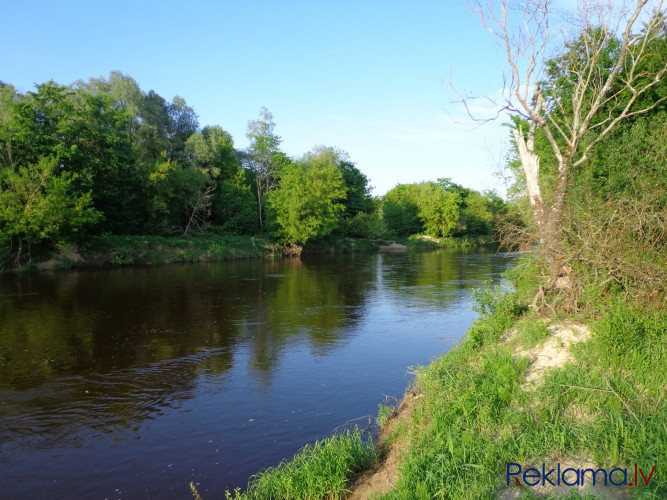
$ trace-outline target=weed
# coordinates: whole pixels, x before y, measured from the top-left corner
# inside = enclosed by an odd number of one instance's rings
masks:
[[[378,404],[378,416],[376,420],[378,425],[382,430],[391,418],[395,416],[396,412],[396,408],[394,406],[382,404]]]
[[[251,478],[247,490],[242,493],[238,488],[233,492],[225,491],[226,500],[277,499],[312,499],[325,498],[334,500],[344,498],[348,492],[347,484],[353,475],[375,464],[377,460],[377,452],[371,439],[364,439],[363,432],[356,428],[303,447],[290,461],[284,461],[277,466],[264,470]]]
[[[517,333],[511,340],[511,345],[521,346],[524,350],[529,349],[538,345],[546,339],[549,334],[549,330],[545,321],[532,317],[525,317],[517,321],[515,325]]]

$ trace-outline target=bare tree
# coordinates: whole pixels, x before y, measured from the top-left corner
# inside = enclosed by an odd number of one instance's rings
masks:
[[[665,35],[665,17],[662,1],[636,0],[630,4],[608,0],[579,0],[576,14],[567,23],[577,29],[576,37],[567,37],[560,55],[552,55],[558,34],[551,25],[553,1],[549,0],[526,0],[520,3],[509,0],[473,0],[472,6],[485,28],[500,40],[505,50],[508,71],[504,78],[504,90],[501,99],[490,99],[498,108],[519,117],[513,134],[526,182],[526,192],[537,228],[537,236],[547,259],[553,280],[568,269],[562,230],[565,198],[570,178],[588,158],[592,148],[602,140],[624,119],[647,112],[667,98],[663,96],[650,102],[645,95],[667,75],[667,60],[651,61],[651,44]],[[557,164],[557,172],[552,185],[544,186],[540,181],[540,159],[535,142],[538,132],[544,134]],[[461,98],[472,118],[470,98]],[[545,198],[545,187],[550,195]]]
[[[194,231],[200,231],[204,229],[208,226],[208,221],[211,211],[211,205],[213,193],[215,189],[213,186],[209,186],[204,190],[200,190],[188,200],[188,208],[190,211],[190,216],[183,235],[186,236]]]

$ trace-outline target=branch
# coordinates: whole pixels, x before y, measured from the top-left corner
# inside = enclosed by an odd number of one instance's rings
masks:
[[[607,385],[609,388],[609,390],[588,387],[573,385],[561,384],[562,387],[574,388],[579,389],[600,392],[611,393],[615,395],[628,411],[634,418],[641,427],[642,423],[636,415],[623,399],[612,389],[610,384],[608,380],[606,380]]]

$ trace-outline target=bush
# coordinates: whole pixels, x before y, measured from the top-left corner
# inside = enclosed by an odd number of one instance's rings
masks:
[[[347,222],[347,234],[352,237],[374,239],[381,238],[386,232],[386,228],[383,221],[378,214],[370,214],[361,212],[357,214]]]

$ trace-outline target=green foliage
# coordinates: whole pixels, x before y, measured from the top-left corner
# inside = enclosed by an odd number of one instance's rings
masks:
[[[488,235],[493,233],[496,216],[505,210],[505,204],[499,197],[492,193],[481,194],[453,183],[450,179],[439,179],[438,182],[426,182],[398,185],[387,193],[382,201],[383,218],[389,230],[399,236],[422,233],[432,237],[447,237],[451,235]]]
[[[664,170],[667,163],[667,111],[662,111],[627,122],[618,128],[617,132],[597,147],[591,161],[582,172],[581,179],[574,185],[580,197],[584,195],[583,189],[587,188],[596,196],[602,199],[624,196],[635,197],[649,191],[662,195],[656,202],[663,204],[667,202],[667,177]]]
[[[509,314],[514,316],[517,309],[516,296],[510,292],[507,288],[500,285],[492,286],[488,280],[483,288],[478,288],[473,290],[472,295],[475,302],[471,308],[477,313],[488,317],[497,313],[502,314]]]
[[[467,337],[474,346],[479,347],[486,344],[496,342],[505,331],[527,310],[527,306],[519,301],[516,293],[512,293],[500,286],[491,287],[489,282],[482,288],[473,290],[472,294],[475,301],[471,308],[476,312],[482,315],[481,319],[476,320],[467,332]]]
[[[374,239],[381,238],[386,232],[385,224],[379,214],[375,213],[369,213],[359,212],[347,222],[346,234],[353,237]]]
[[[324,156],[306,157],[304,161],[289,165],[282,170],[280,184],[269,196],[269,201],[279,227],[279,237],[288,244],[304,243],[310,239],[330,234],[338,225],[338,214],[345,208],[341,202],[346,194],[341,171]]]
[[[219,226],[224,231],[239,234],[254,234],[258,231],[257,208],[256,203],[249,186],[242,181],[240,182],[226,181],[228,182],[219,182],[213,196],[212,223]],[[244,174],[239,170],[240,175]]]
[[[8,245],[16,238],[20,247],[21,242],[32,244],[47,243],[56,243],[70,240],[78,233],[99,219],[99,213],[92,208],[92,198],[90,192],[72,195],[73,185],[79,176],[65,172],[57,176],[57,168],[54,159],[43,158],[37,164],[20,167],[17,171],[7,168],[0,169],[0,245]]]
[[[218,179],[227,180],[235,177],[239,168],[239,164],[231,135],[218,126],[209,126],[198,132],[192,134],[185,143],[185,155],[193,167],[207,173],[211,179]]]
[[[396,415],[396,408],[390,405],[380,404],[378,407],[377,425],[383,429],[390,419]]]
[[[169,101],[154,91],[143,91],[132,77],[116,71],[107,77],[61,85],[52,81],[36,86],[34,91],[23,94],[10,85],[0,82],[0,180],[5,218],[1,223],[2,253],[16,254],[18,241],[34,244],[72,243],[101,234],[173,234],[214,227],[221,233],[252,234],[259,232],[278,235],[283,243],[299,243],[331,235],[378,239],[389,234],[403,236],[420,233],[436,236],[483,234],[493,223],[488,216],[495,213],[486,197],[448,181],[398,186],[381,203],[371,197],[369,180],[343,150],[319,145],[296,162],[279,150],[281,139],[275,132],[274,116],[263,107],[257,120],[248,121],[249,148],[238,152],[229,133],[218,125],[199,128],[197,114],[179,95]],[[23,208],[19,202],[21,185],[27,190],[32,185],[43,204]],[[62,222],[54,222],[56,206],[70,218]],[[51,162],[49,175],[42,175],[41,162]],[[24,222],[29,212],[32,222]]]
[[[354,163],[346,159],[338,160],[338,167],[341,171],[346,189],[346,198],[343,203],[345,207],[343,214],[344,218],[349,219],[353,218],[359,214],[371,212],[373,208],[370,192],[369,179],[356,167]],[[347,153],[342,157],[347,159]]]
[[[654,357],[653,346],[659,344],[667,329],[667,314],[650,309],[638,310],[618,298],[609,304],[606,314],[595,323],[599,339],[616,357],[643,355],[647,357]]]
[[[426,234],[435,237],[444,237],[449,236],[457,225],[460,217],[459,207],[462,201],[459,193],[448,192],[444,191],[434,184],[429,183],[420,185],[418,198],[419,214],[421,220]]]
[[[149,174],[147,188],[149,203],[149,220],[154,230],[158,232],[182,232],[192,209],[190,203],[207,187],[209,180],[204,172],[193,168],[183,168],[175,163],[168,160],[161,163],[156,164],[153,171]]]
[[[285,461],[252,477],[246,491],[242,493],[238,489],[233,492],[225,491],[225,498],[229,500],[301,499],[305,500],[321,498],[342,499],[348,495],[347,483],[357,473],[375,464],[378,458],[372,440],[365,440],[361,430],[355,428],[305,446],[289,461]]]
[[[247,167],[253,174],[258,206],[258,218],[260,229],[264,227],[264,218],[263,211],[266,198],[275,186],[281,165],[277,164],[276,159],[283,159],[278,155],[281,139],[275,132],[275,124],[272,113],[264,106],[260,111],[260,119],[249,121],[246,136],[250,141],[250,145],[247,150],[245,158]]]
[[[413,234],[421,233],[423,229],[419,216],[419,208],[416,197],[416,185],[411,185],[399,184],[383,196],[382,205],[383,218],[387,226],[388,230],[399,236],[406,236]]]
[[[489,197],[472,191],[465,199],[465,207],[462,213],[464,221],[462,224],[465,228],[465,233],[474,235],[485,234],[489,234],[493,232],[493,228],[494,216],[492,204],[494,201],[498,204],[497,199],[489,199]]]

